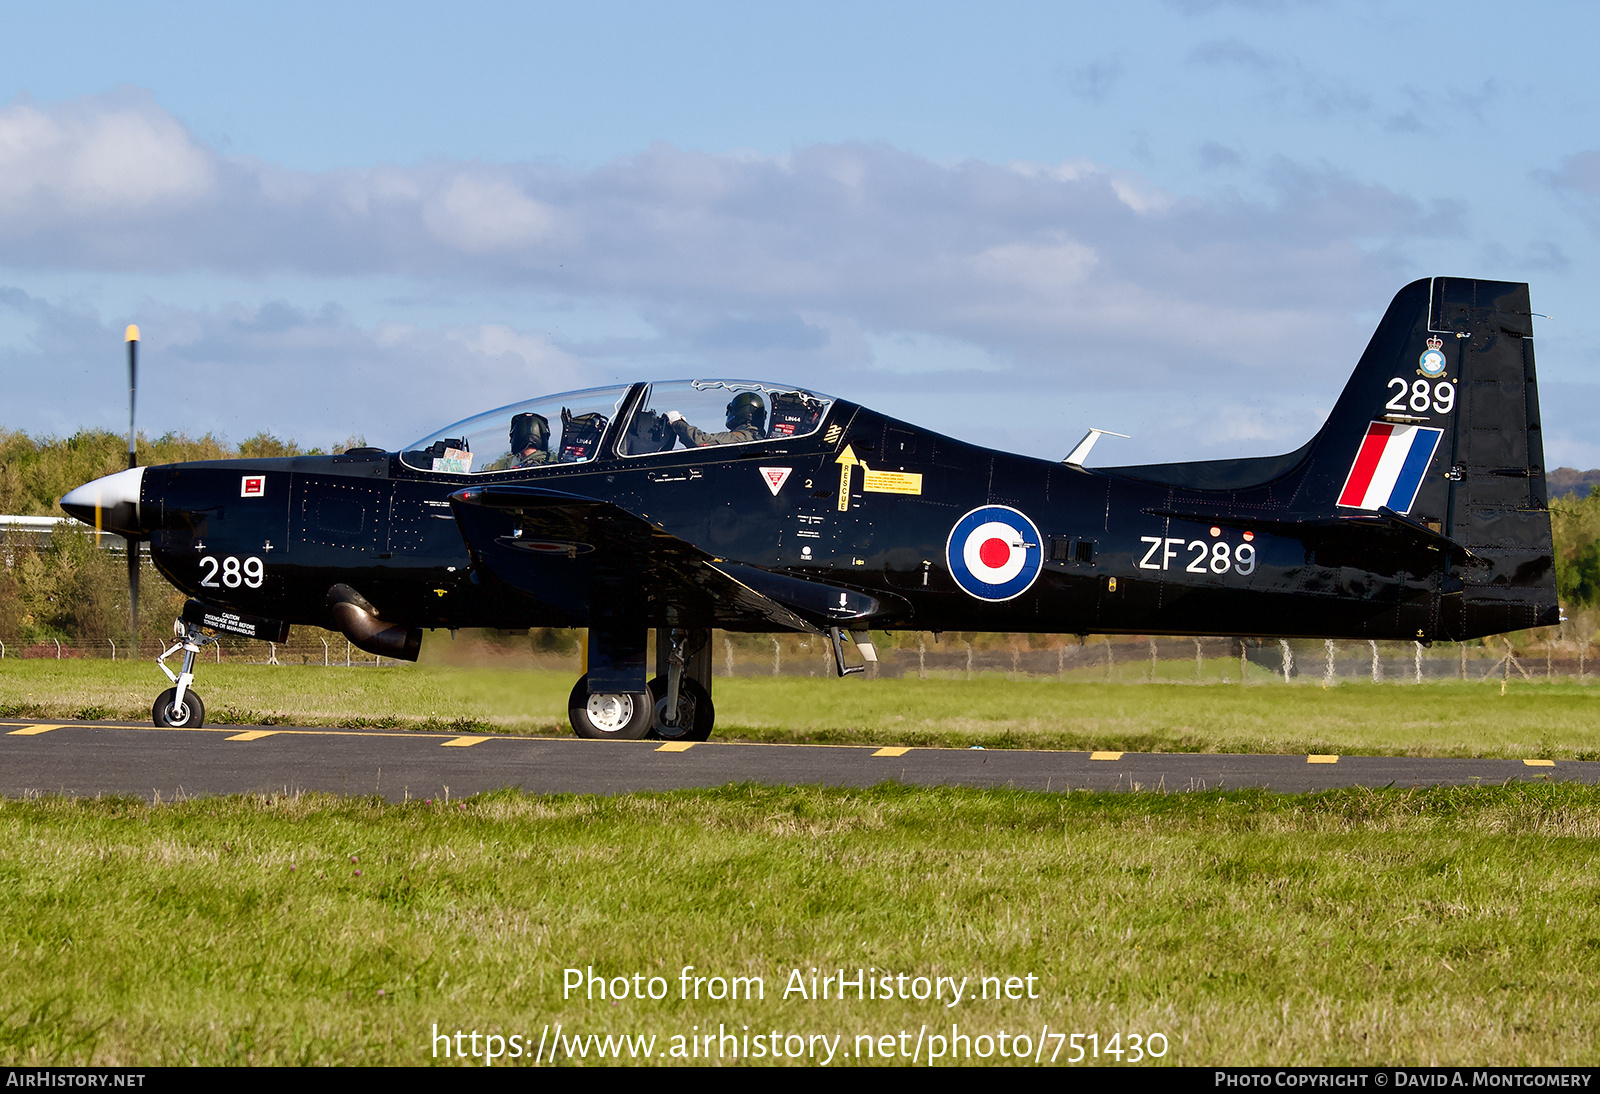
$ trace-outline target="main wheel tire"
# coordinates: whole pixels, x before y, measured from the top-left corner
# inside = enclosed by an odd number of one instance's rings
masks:
[[[646,737],[651,727],[653,705],[648,693],[589,693],[586,674],[575,685],[569,698],[569,719],[577,736],[589,739],[637,740]]]
[[[202,700],[192,689],[186,689],[182,707],[176,706],[177,688],[169,688],[158,696],[152,709],[153,722],[158,727],[183,728],[200,728],[204,722],[205,709]]]
[[[678,715],[674,725],[669,726],[664,723],[667,683],[665,677],[657,677],[649,682],[653,713],[650,733],[651,737],[664,740],[697,742],[709,740],[714,724],[714,709],[710,695],[705,688],[696,681],[686,678],[680,681]]]

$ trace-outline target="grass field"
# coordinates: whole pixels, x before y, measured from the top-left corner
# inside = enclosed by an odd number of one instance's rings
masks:
[[[718,678],[715,682],[718,739],[1148,751],[1380,754],[1600,759],[1600,687],[1517,681],[1501,696],[1499,683],[1284,685],[1105,684],[1032,677],[959,679],[832,679],[782,676]],[[517,733],[568,734],[565,704],[574,678],[567,671],[432,667],[328,669],[314,666],[205,665],[198,684],[212,723],[271,723],[477,729]],[[34,660],[0,662],[0,716],[146,720],[163,680],[148,663]]]
[[[138,801],[0,801],[0,1060],[10,1064],[435,1063],[433,1031],[495,1034],[529,1061],[544,1029],[560,1023],[566,1036],[653,1035],[652,1058],[694,1046],[698,1032],[777,1033],[786,1052],[837,1035],[835,1063],[861,1063],[858,1036],[889,1037],[909,1055],[919,1030],[965,1061],[953,1033],[989,1037],[990,1062],[1000,1062],[998,1034],[1025,1035],[1050,1059],[1054,1033],[1096,1034],[1101,1050],[1161,1034],[1171,1064],[1595,1064],[1600,1058],[1600,872],[1600,790],[1561,784],[1419,791],[1343,791],[1304,797],[1242,792],[1153,795],[876,788],[860,791],[750,787],[605,798],[492,795],[458,803],[251,797],[151,806]],[[783,998],[793,971],[844,969],[968,980],[969,995],[955,1008],[934,1001]],[[603,977],[661,976],[662,1000],[563,998],[564,969],[592,967]],[[706,978],[762,977],[763,999],[679,999],[683,966]],[[1016,977],[1018,999],[972,999],[982,976]]]

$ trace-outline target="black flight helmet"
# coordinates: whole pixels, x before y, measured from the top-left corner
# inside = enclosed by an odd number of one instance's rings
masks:
[[[511,451],[519,455],[529,448],[547,452],[549,432],[548,420],[541,415],[530,412],[514,415],[511,421],[510,434]]]
[[[730,430],[753,428],[758,432],[762,430],[765,424],[766,410],[760,396],[752,392],[745,392],[735,396],[727,406],[726,427]]]

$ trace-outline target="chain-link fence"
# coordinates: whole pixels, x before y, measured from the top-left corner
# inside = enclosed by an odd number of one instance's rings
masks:
[[[1593,634],[1564,627],[1456,644],[1258,638],[1097,636],[873,634],[879,661],[866,665],[867,677],[945,679],[1003,676],[1130,684],[1332,684],[1355,682],[1399,684],[1446,681],[1560,681],[1585,683],[1600,670]],[[423,663],[583,672],[583,631],[544,632],[529,635],[492,632],[430,632],[424,644]],[[821,636],[728,634],[720,631],[713,636],[713,671],[716,676],[830,676],[834,673],[831,645]],[[410,663],[362,652],[337,633],[298,627],[285,644],[226,638],[200,655],[204,662],[349,668],[400,667]],[[97,646],[74,645],[52,639],[23,646],[0,644],[0,660],[45,659],[151,660],[163,649],[147,638],[137,647],[110,639]],[[846,643],[847,659],[861,663],[854,644]]]
[[[1337,684],[1343,682],[1406,683],[1451,680],[1558,680],[1584,683],[1600,669],[1591,644],[1553,636],[1550,641],[1513,644],[1506,638],[1425,646],[1417,643],[1253,638],[1092,636],[1082,639],[1016,635],[983,635],[969,638],[899,635],[893,646],[879,645],[877,663],[867,667],[868,676],[964,679],[995,675],[1118,683],[1218,684],[1241,683]],[[765,650],[752,650],[747,636],[720,636],[719,675],[830,675],[833,671],[832,653],[823,639],[767,638]]]
[[[332,667],[390,667],[406,663],[392,658],[376,657],[355,647],[339,634],[307,638],[295,633],[287,643],[275,643],[227,638],[202,650],[198,657],[203,663],[309,665]],[[136,645],[124,637],[121,641],[109,638],[96,645],[77,645],[52,638],[24,645],[0,643],[0,661],[16,659],[85,659],[119,661],[152,661],[177,640],[169,638],[159,644],[146,637]],[[173,654],[173,660],[181,658],[181,651]]]

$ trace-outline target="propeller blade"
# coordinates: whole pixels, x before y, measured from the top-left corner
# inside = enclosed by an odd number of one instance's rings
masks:
[[[140,338],[139,328],[135,325],[129,324],[125,331],[128,354],[129,399],[128,464],[129,468],[137,466],[135,436],[135,408],[136,392],[137,348]]]
[[[127,541],[128,577],[130,600],[131,626],[135,653],[137,653],[139,638],[139,584],[140,562],[140,540],[130,536]]]
[[[127,462],[129,468],[137,467],[135,413],[137,378],[137,351],[140,335],[137,325],[129,324],[124,331],[128,354],[129,400],[129,420]],[[137,652],[139,640],[139,621],[138,602],[139,598],[140,540],[130,534],[127,538],[127,559],[130,602],[130,622],[134,648]]]

